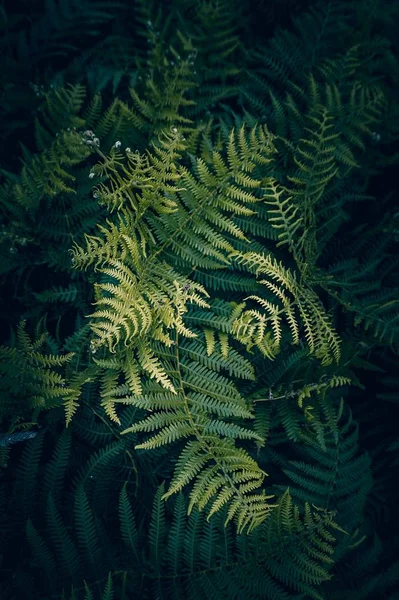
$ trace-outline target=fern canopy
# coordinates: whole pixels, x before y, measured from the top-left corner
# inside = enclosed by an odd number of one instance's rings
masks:
[[[5,0],[0,9],[1,53],[0,248],[0,571],[3,600],[210,599],[324,600],[396,598],[398,542],[392,533],[397,520],[397,426],[398,283],[396,190],[392,183],[397,156],[398,114],[397,6],[387,0],[270,1],[186,0],[153,1],[67,0],[12,4]]]

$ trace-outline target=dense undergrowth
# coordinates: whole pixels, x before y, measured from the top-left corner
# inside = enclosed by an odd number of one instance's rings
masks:
[[[90,0],[35,1],[1,6],[1,68],[0,311],[0,571],[1,599],[216,599],[399,599],[397,491],[398,341],[398,212],[394,177],[398,156],[398,8],[388,0],[300,2],[233,2],[225,0],[172,0],[165,2]]]

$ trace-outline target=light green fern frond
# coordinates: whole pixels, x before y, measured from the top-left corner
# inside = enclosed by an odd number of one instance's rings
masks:
[[[286,268],[270,255],[262,255],[250,252],[235,255],[237,262],[245,264],[258,275],[267,275],[268,279],[259,280],[260,284],[264,285],[274,298],[276,304],[269,301],[265,298],[255,295],[248,297],[262,306],[266,314],[251,310],[243,310],[234,324],[234,332],[238,340],[246,344],[249,349],[253,346],[257,346],[264,355],[272,359],[278,350],[282,334],[281,318],[284,317],[289,327],[293,343],[299,343],[300,326],[303,330],[310,352],[314,353],[316,357],[321,359],[323,364],[328,364],[333,360],[338,362],[340,353],[338,336],[334,330],[329,316],[323,307],[320,300],[310,286],[299,282],[294,272]]]
[[[233,519],[237,522],[238,531],[251,530],[267,517],[271,509],[267,501],[272,496],[266,496],[264,492],[255,493],[263,483],[265,474],[245,450],[236,446],[235,439],[253,440],[258,438],[253,431],[234,422],[237,418],[248,419],[252,416],[244,400],[229,380],[206,367],[185,358],[185,343],[181,347],[176,339],[174,354],[170,353],[170,362],[173,358],[174,385],[177,392],[175,398],[159,388],[145,386],[142,397],[128,396],[123,400],[151,412],[149,416],[124,430],[124,434],[135,432],[150,432],[151,436],[136,448],[150,449],[189,438],[177,462],[174,475],[165,498],[180,491],[188,484],[194,484],[190,496],[190,512],[194,506],[207,510],[209,517],[228,504],[227,522]]]
[[[173,344],[171,334],[173,330],[186,337],[195,336],[183,320],[188,303],[205,308],[209,307],[206,289],[199,283],[187,280],[169,263],[171,251],[181,257],[176,266],[185,270],[190,268],[219,269],[230,263],[229,255],[234,249],[234,239],[247,239],[231,218],[238,214],[253,214],[253,210],[246,207],[261,201],[253,192],[262,182],[256,170],[268,166],[273,152],[272,139],[265,127],[253,128],[249,133],[242,127],[237,132],[233,130],[228,137],[225,153],[213,151],[208,161],[202,158],[192,159],[192,170],[178,164],[185,149],[183,137],[177,129],[161,136],[157,145],[145,155],[128,152],[125,157],[115,148],[93,172],[108,178],[96,188],[99,198],[110,210],[119,209],[115,219],[107,221],[108,227],[99,227],[102,237],[86,235],[86,249],[75,244],[72,253],[75,266],[81,268],[93,264],[101,277],[100,282],[95,284],[97,309],[92,315],[92,330],[97,337],[91,342],[93,351],[103,347],[112,353],[123,346],[136,348],[138,362],[143,370],[172,389],[163,367],[145,340],[158,340],[169,346]],[[228,339],[222,336],[221,341],[223,352],[227,355]]]

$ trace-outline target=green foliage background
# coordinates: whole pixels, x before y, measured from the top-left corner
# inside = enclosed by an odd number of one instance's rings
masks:
[[[0,587],[2,599],[163,599],[378,600],[399,598],[397,452],[399,314],[398,309],[398,214],[395,171],[398,160],[398,6],[387,0],[272,1],[182,0],[156,1],[64,0],[4,2],[0,8],[1,35],[0,276]]]

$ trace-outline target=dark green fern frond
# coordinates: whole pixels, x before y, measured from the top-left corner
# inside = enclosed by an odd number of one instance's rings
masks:
[[[206,119],[217,111],[222,102],[228,102],[237,97],[239,91],[237,80],[242,69],[244,48],[239,35],[247,18],[239,2],[234,1],[220,0],[216,2],[184,0],[184,2],[179,2],[179,35],[186,45],[192,48],[191,52],[197,88],[195,105],[189,110],[189,114],[197,118],[202,117]]]
[[[230,598],[249,597],[269,599],[288,598],[286,589],[294,589],[318,600],[322,598],[320,586],[331,578],[329,571],[333,564],[333,556],[338,528],[327,511],[316,511],[307,506],[305,517],[301,517],[288,492],[280,500],[279,508],[250,536],[232,537],[230,528],[224,529],[221,516],[217,516],[209,522],[202,520],[199,511],[194,511],[188,518],[184,518],[184,506],[182,500],[175,505],[173,533],[168,531],[168,548],[173,547],[172,555],[163,553],[163,538],[158,538],[158,557],[164,556],[154,576],[154,593],[162,592],[172,600],[184,597],[214,599],[225,593]],[[185,548],[185,552],[181,556],[180,566],[176,571],[175,552]],[[158,499],[153,510],[153,523],[158,522],[157,516],[161,506]],[[178,525],[179,529],[178,539],[174,536]]]
[[[76,491],[75,498],[75,526],[79,547],[81,551],[80,556],[85,558],[84,559],[89,568],[89,573],[94,577],[98,576],[102,571],[103,567],[100,560],[101,552],[98,542],[93,514],[91,513],[88,501],[83,485],[79,485]]]
[[[40,464],[40,460],[43,448],[43,435],[39,434],[34,438],[28,441],[24,449],[16,474],[13,495],[10,499],[18,510],[15,514],[16,522],[12,525],[17,526],[17,522],[23,521],[30,516],[34,505],[36,494],[38,493],[37,486],[37,476]]]
[[[86,97],[86,91],[83,85],[70,85],[63,88],[56,88],[51,90],[45,95],[40,112],[39,117],[36,121],[36,140],[38,150],[44,150],[57,132],[68,129],[78,129],[85,125],[85,120],[79,115]]]
[[[119,515],[122,539],[130,554],[138,564],[142,564],[142,557],[139,551],[139,541],[137,527],[132,507],[127,492],[127,484],[125,484],[121,490],[119,498]]]
[[[60,404],[69,397],[71,390],[61,372],[61,368],[73,359],[73,353],[61,354],[48,353],[46,346],[47,340],[47,333],[43,333],[33,342],[26,331],[26,322],[22,320],[15,335],[12,339],[10,346],[0,346],[0,386],[4,397],[2,403],[2,419],[10,414],[18,415],[25,418],[34,411],[38,412]]]
[[[43,482],[41,492],[44,500],[47,500],[47,497],[50,493],[57,502],[59,500],[62,492],[62,488],[65,483],[65,478],[71,451],[71,434],[65,429],[60,436],[57,442],[52,458],[46,465],[43,477]]]
[[[47,504],[46,515],[48,532],[54,549],[55,554],[61,567],[61,574],[70,580],[77,581],[79,576],[80,568],[79,554],[75,543],[62,520],[61,516],[57,508],[51,495],[49,495]]]
[[[355,540],[352,552],[343,559],[338,561],[335,578],[326,584],[324,590],[325,597],[329,600],[338,600],[342,593],[356,600],[366,600],[373,595],[381,598],[388,597],[396,600],[396,591],[398,580],[398,565],[396,561],[381,573],[379,566],[383,551],[382,543],[376,534],[372,533],[367,540]]]
[[[43,573],[46,579],[49,591],[53,593],[54,591],[54,581],[55,563],[54,556],[43,538],[34,526],[31,520],[29,519],[26,525],[26,535],[31,549],[33,565]]]
[[[51,146],[45,149],[40,155],[31,157],[24,165],[21,172],[20,179],[12,188],[12,192],[16,201],[26,209],[33,212],[38,209],[40,203],[46,196],[52,198],[62,193],[69,193],[74,192],[73,183],[74,177],[66,170],[65,166],[74,166],[86,159],[89,154],[88,148],[82,145],[81,137],[75,131],[64,131],[59,138],[52,142]]]
[[[291,185],[288,193],[293,196],[293,204],[300,207],[301,227],[301,232],[293,249],[297,263],[306,263],[307,268],[311,268],[317,258],[315,208],[323,195],[327,184],[338,174],[338,168],[335,161],[334,152],[334,145],[338,135],[334,130],[332,119],[327,110],[322,107],[309,116],[309,128],[305,128],[311,134],[297,146],[293,159],[298,169],[296,174],[287,177]],[[291,187],[294,182],[295,188]]]
[[[281,465],[290,483],[290,488],[293,498],[301,502],[307,501],[325,509],[336,510],[338,521],[343,528],[352,533],[361,522],[366,500],[372,484],[370,468],[370,458],[367,452],[359,453],[358,426],[347,408],[343,410],[344,406],[331,406],[328,397],[319,403],[313,419],[321,424],[320,436],[317,429],[313,432],[302,430],[301,439],[305,443],[297,447],[298,458],[294,460],[284,460]]]

